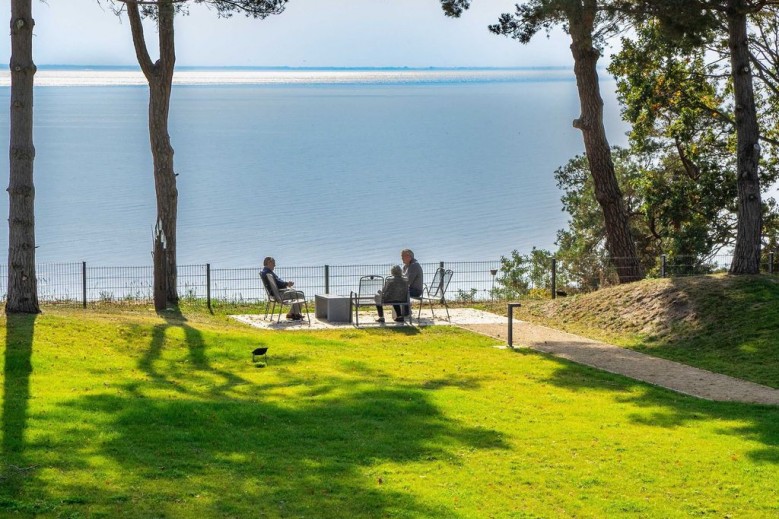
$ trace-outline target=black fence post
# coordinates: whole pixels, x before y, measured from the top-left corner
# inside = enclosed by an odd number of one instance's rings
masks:
[[[666,276],[666,261],[667,259],[665,254],[661,255],[661,278],[665,278]]]
[[[439,268],[443,271],[445,267],[444,266],[444,261],[440,261],[439,264]],[[442,297],[439,301],[440,304],[444,304],[444,298]],[[442,284],[444,279],[442,276],[440,282]]]
[[[551,261],[551,298],[556,300],[556,258],[552,258]]]
[[[82,307],[85,308],[87,307],[87,283],[86,272],[87,272],[85,260],[82,264]]]
[[[329,272],[329,265],[324,265],[324,276],[325,290],[325,294],[329,294],[330,293],[329,289],[330,283],[329,284],[330,279]]]
[[[206,291],[207,307],[211,310],[211,270],[210,263],[206,263]]]

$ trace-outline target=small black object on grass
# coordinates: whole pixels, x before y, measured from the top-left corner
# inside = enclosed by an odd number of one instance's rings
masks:
[[[264,356],[265,363],[267,364],[267,353],[268,347],[259,347],[255,349],[254,349],[252,353],[252,361],[256,363],[256,358],[259,356]]]

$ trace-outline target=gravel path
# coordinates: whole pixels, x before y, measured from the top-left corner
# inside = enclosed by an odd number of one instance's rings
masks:
[[[513,341],[515,347],[526,347],[572,361],[707,400],[774,405],[779,405],[779,390],[742,380],[610,345],[542,326],[514,319],[513,325]],[[507,317],[472,309],[450,309],[451,324],[498,339],[504,344],[507,340]],[[312,317],[310,327],[307,322],[287,321],[272,323],[257,315],[242,315],[233,318],[259,328],[278,330],[300,331],[352,327],[350,323],[329,323]],[[416,327],[450,323],[440,319],[446,313],[436,310],[435,318],[426,311],[422,311],[422,320],[413,319]],[[365,328],[407,326],[390,322],[385,325],[373,324],[374,315],[366,312],[365,316],[361,313],[361,323],[365,322]]]
[[[685,394],[708,400],[773,405],[779,405],[779,390],[758,384],[723,375],[592,340],[546,327],[521,321],[513,320],[513,346],[523,346],[606,371],[622,375]],[[464,324],[459,326],[502,340],[507,341],[507,317],[502,324]]]

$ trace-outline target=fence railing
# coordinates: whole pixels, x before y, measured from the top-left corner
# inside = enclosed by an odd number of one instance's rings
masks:
[[[632,263],[624,258],[612,258],[594,255],[568,261],[560,259],[551,259],[548,279],[536,280],[533,285],[548,288],[552,297],[561,292],[588,292],[607,286],[618,284],[620,280],[620,267]],[[639,259],[645,278],[684,277],[728,272],[733,259],[733,255],[721,254],[703,257],[688,255],[672,256],[662,255],[658,257]],[[760,263],[760,272],[767,274],[779,274],[776,252],[768,251],[762,255]]]
[[[465,302],[513,299],[534,291],[543,297],[590,291],[619,283],[619,266],[628,263],[598,255],[569,259],[549,258],[539,265],[526,265],[521,276],[511,276],[500,260],[421,263],[425,279],[430,281],[439,267],[451,269],[454,274],[447,293],[447,300]],[[130,267],[91,266],[83,263],[41,264],[36,266],[39,301],[47,303],[81,303],[110,302],[145,303],[153,300],[153,270],[152,266]],[[210,264],[178,266],[178,293],[183,300],[194,302],[256,303],[266,298],[259,276],[260,267],[234,268],[212,268]],[[302,267],[276,267],[276,273],[283,279],[295,281],[295,287],[312,299],[315,294],[330,293],[347,295],[357,288],[360,276],[373,274],[388,275],[392,263],[380,264],[330,265]],[[677,277],[726,272],[732,260],[731,255],[719,255],[704,258],[687,256],[644,258],[641,262],[646,277]],[[776,254],[772,250],[762,256],[760,269],[762,273],[779,274]],[[0,295],[4,301],[7,290],[7,265],[0,267]]]
[[[153,300],[153,266],[117,267],[93,266],[83,263],[41,264],[36,266],[39,301],[49,303],[79,303],[85,306],[89,303],[106,302],[147,303]],[[209,264],[196,265],[179,265],[177,272],[178,295],[185,301],[253,303],[266,300],[266,296],[259,277],[260,267],[234,268],[214,268]],[[311,300],[315,294],[330,293],[347,295],[357,288],[360,276],[374,274],[387,276],[393,263],[362,265],[328,265],[304,267],[278,267],[274,270],[281,279],[294,280],[296,289],[302,290]],[[491,297],[496,272],[500,264],[499,260],[487,261],[421,263],[425,279],[430,280],[439,266],[451,269],[455,272],[448,291],[452,300],[485,300]],[[7,292],[7,266],[0,266],[0,293],[4,299]]]

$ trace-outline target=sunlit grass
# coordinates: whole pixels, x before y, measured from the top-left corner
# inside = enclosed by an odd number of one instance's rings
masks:
[[[495,348],[494,340],[453,328],[279,332],[258,331],[201,310],[162,318],[142,309],[109,312],[49,309],[41,317],[9,317],[4,336],[0,517],[598,517],[775,516],[779,511],[779,410],[767,407],[708,403],[540,355]],[[269,347],[267,365],[251,361],[251,350],[260,345]]]

